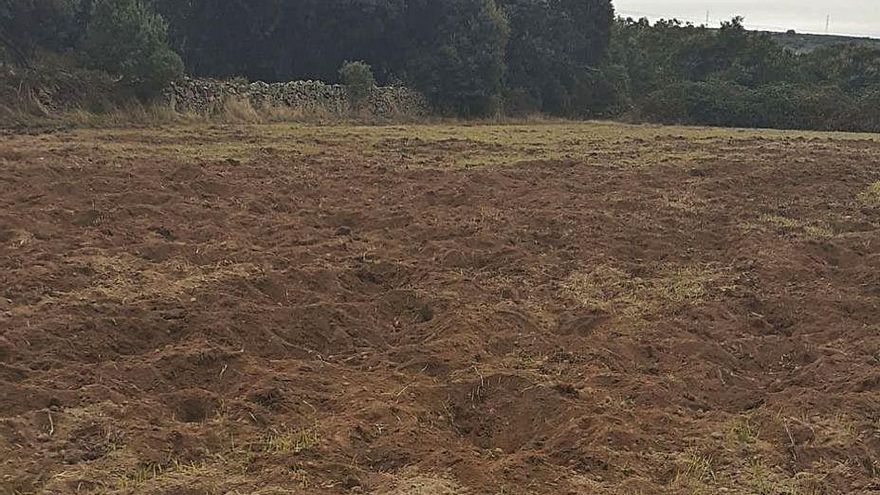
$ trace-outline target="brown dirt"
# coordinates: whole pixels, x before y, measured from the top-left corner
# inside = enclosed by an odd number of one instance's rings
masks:
[[[880,200],[880,143],[869,137],[585,124],[481,127],[427,126],[380,128],[249,126],[92,131],[5,137],[0,145],[0,493],[143,493],[204,495],[232,493],[521,494],[864,494],[880,492]]]

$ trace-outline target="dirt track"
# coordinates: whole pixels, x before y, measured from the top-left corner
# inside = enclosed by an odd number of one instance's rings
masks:
[[[396,494],[864,494],[880,492],[880,143],[867,137],[584,124],[486,127],[204,127],[66,132],[0,139],[0,493],[319,494],[356,493]]]

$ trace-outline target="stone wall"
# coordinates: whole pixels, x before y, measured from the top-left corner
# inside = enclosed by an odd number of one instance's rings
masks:
[[[220,110],[230,100],[249,101],[254,108],[277,107],[285,107],[313,114],[346,115],[351,111],[344,86],[331,85],[318,81],[297,81],[282,83],[249,82],[233,80],[226,81],[203,79],[188,79],[172,85],[165,93],[166,98],[176,110],[200,113],[210,113]],[[377,87],[371,92],[365,110],[372,115],[383,117],[390,117],[403,115],[414,116],[427,114],[428,106],[423,97],[417,92],[401,87]]]

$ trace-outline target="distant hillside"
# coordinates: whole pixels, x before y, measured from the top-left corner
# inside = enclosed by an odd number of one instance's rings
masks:
[[[778,32],[768,32],[769,35],[780,44],[798,53],[808,53],[820,48],[842,44],[855,43],[866,46],[880,49],[880,39],[830,35],[803,34],[790,32],[786,33]]]

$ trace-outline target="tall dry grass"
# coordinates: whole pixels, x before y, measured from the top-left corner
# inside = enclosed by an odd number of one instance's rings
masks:
[[[196,123],[251,124],[293,122],[321,124],[344,123],[370,124],[426,122],[436,120],[429,117],[409,114],[397,110],[388,115],[379,116],[371,114],[368,110],[348,110],[341,112],[337,109],[329,109],[319,104],[295,107],[285,106],[255,105],[248,98],[242,97],[225,99],[202,111],[181,111],[166,101],[145,104],[137,102],[107,106],[98,112],[83,108],[76,108],[59,111],[53,111],[40,104],[37,98],[24,96],[9,102],[0,102],[0,129],[10,130],[36,128],[90,127],[130,127]]]

